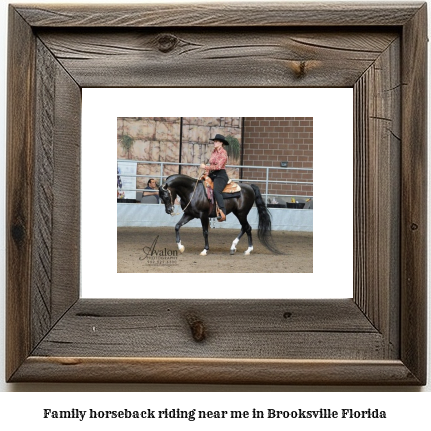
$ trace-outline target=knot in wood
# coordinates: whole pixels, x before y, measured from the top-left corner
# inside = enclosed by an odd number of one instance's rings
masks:
[[[187,321],[189,325],[192,335],[193,339],[197,342],[201,342],[205,340],[206,336],[206,329],[204,324],[201,319],[200,319],[193,315],[189,315],[188,317],[187,315]]]
[[[164,35],[160,35],[157,39],[158,50],[164,53],[166,53],[173,50],[177,45],[179,40],[176,36],[169,34],[162,34]]]
[[[24,241],[26,236],[25,229],[25,228],[20,222],[13,224],[11,228],[11,235],[13,239],[16,244],[21,245]]]
[[[307,66],[307,65],[306,61],[302,61],[300,62],[296,62],[292,68],[297,78],[302,79],[300,78],[304,78],[307,72],[306,70]]]

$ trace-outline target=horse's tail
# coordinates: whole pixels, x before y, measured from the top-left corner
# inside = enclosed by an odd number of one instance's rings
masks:
[[[284,254],[278,250],[273,243],[271,232],[272,224],[271,215],[266,206],[259,189],[255,184],[250,184],[255,194],[255,202],[258,212],[259,217],[258,226],[258,237],[261,243],[270,251],[276,254]]]

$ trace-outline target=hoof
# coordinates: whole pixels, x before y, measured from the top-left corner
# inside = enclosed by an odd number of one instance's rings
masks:
[[[185,250],[185,246],[181,245],[181,243],[178,244],[178,251],[179,249],[180,253],[183,253]]]
[[[230,255],[234,255],[236,251],[236,249],[231,249],[230,251]]]
[[[199,254],[202,256],[206,256],[207,254],[207,250],[205,249]]]
[[[253,247],[249,247],[244,253],[244,255],[250,255],[253,250]]]

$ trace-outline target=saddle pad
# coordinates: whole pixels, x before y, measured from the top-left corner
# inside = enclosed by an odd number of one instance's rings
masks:
[[[223,199],[239,198],[241,194],[240,192],[237,192],[233,193],[222,193]]]

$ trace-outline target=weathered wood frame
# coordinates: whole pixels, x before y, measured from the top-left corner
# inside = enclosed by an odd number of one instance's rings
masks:
[[[426,383],[426,171],[426,145],[427,92],[426,65],[427,25],[426,3],[399,4],[337,3],[319,4],[298,3],[98,6],[11,5],[9,16],[7,155],[7,352],[6,375],[7,381],[235,383],[299,384],[361,384],[422,385]],[[79,244],[81,87],[132,87],[160,86],[353,87],[355,103],[354,160],[354,298],[342,300],[80,300]]]

